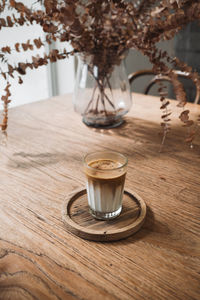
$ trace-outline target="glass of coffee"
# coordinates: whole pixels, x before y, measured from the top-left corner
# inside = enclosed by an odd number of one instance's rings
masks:
[[[119,215],[122,209],[122,201],[124,190],[124,186],[128,160],[125,156],[120,153],[112,151],[102,151],[88,154],[84,157],[84,172],[86,176],[86,181],[87,193],[89,208],[90,212],[92,216],[98,219],[106,220],[115,218]]]

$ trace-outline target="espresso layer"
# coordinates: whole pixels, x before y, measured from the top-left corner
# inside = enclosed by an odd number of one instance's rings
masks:
[[[108,159],[100,159],[98,160],[92,161],[88,164],[91,169],[87,168],[85,170],[86,175],[95,179],[103,179],[107,180],[115,178],[120,177],[125,174],[125,170],[124,172],[123,168],[119,168],[123,165],[119,162],[114,160]]]

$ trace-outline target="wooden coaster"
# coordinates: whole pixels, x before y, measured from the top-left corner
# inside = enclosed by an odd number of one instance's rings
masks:
[[[122,239],[127,237],[138,231],[141,227],[144,222],[146,214],[146,205],[142,198],[136,194],[128,191],[124,191],[122,212],[117,218],[107,221],[97,220],[92,217],[89,212],[86,189],[82,189],[72,193],[65,199],[62,211],[62,216],[63,220],[69,231],[82,238],[95,241],[114,241]]]

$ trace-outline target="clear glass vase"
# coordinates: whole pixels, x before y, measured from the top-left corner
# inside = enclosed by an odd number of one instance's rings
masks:
[[[75,111],[82,115],[84,123],[89,126],[104,128],[112,128],[121,125],[123,121],[123,117],[129,110],[132,103],[131,98],[130,87],[123,60],[120,64],[109,68],[109,73],[105,72],[102,66],[100,67],[94,64],[84,62],[80,57],[79,57],[76,78],[74,97],[74,107]],[[108,67],[104,69],[108,71]]]

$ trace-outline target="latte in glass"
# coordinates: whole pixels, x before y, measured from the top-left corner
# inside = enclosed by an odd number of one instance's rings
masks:
[[[127,158],[120,153],[109,151],[104,152],[98,152],[89,154],[85,157],[84,162],[84,170],[86,177],[86,182],[88,201],[90,212],[95,218],[100,219],[111,219],[116,217],[120,214],[122,207],[122,200],[123,196],[125,179],[127,166]]]

